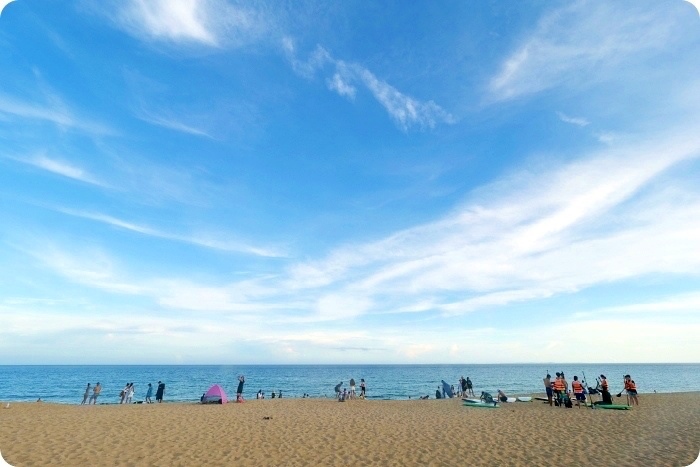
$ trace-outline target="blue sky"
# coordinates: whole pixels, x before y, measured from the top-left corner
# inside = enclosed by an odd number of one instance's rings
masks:
[[[59,1],[20,0],[5,5],[0,21],[0,363],[326,363],[699,362],[700,355],[700,14],[687,1],[367,2],[181,0]]]

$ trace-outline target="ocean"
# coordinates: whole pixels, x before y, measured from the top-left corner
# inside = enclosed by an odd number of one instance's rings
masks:
[[[213,384],[220,384],[231,398],[235,398],[239,375],[245,375],[244,397],[251,400],[260,389],[268,396],[281,390],[284,398],[301,397],[304,393],[314,397],[334,397],[334,385],[340,382],[347,388],[352,377],[356,380],[358,394],[360,378],[364,378],[367,385],[367,396],[371,399],[406,399],[428,394],[432,400],[442,379],[456,387],[460,376],[471,377],[477,396],[482,390],[495,394],[499,388],[509,395],[524,395],[543,391],[542,379],[548,371],[552,374],[563,371],[570,382],[575,374],[581,379],[587,375],[589,385],[595,386],[595,378],[601,374],[606,374],[613,394],[621,391],[623,375],[629,373],[635,381],[640,393],[700,391],[700,364],[580,364],[386,365],[130,365],[80,366],[60,365],[42,366],[6,365],[0,366],[0,402],[34,401],[39,398],[47,402],[73,404],[80,403],[87,383],[94,384],[99,381],[103,388],[98,403],[118,403],[120,390],[129,382],[133,382],[135,387],[134,401],[143,401],[149,382],[155,389],[159,380],[166,384],[164,402],[195,402]]]

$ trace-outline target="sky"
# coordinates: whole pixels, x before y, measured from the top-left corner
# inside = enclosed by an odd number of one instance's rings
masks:
[[[402,1],[64,0],[3,0],[0,21],[0,364],[218,364],[628,362],[700,362],[700,13],[689,1]]]

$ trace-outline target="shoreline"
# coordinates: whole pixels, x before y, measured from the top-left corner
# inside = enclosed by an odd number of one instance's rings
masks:
[[[70,404],[24,402],[13,404],[7,410],[0,408],[0,450],[5,460],[16,467],[38,465],[342,465],[350,463],[370,465],[454,465],[465,462],[480,465],[688,465],[696,459],[700,450],[700,392],[642,395],[639,407],[623,411],[557,408],[538,401],[503,404],[497,410],[479,410],[463,406],[460,399],[434,400],[352,400],[342,403],[326,398],[291,398],[256,400],[222,405],[179,402],[157,404],[109,404],[86,407]]]
[[[681,394],[696,395],[700,395],[700,390],[695,391],[674,391],[662,392],[660,391],[647,393],[642,391],[638,393],[640,397],[663,395],[676,395]],[[310,396],[305,398],[298,396],[285,396],[281,400],[305,400],[303,399],[318,400],[335,401],[335,397],[329,396]],[[392,401],[401,402],[422,401],[418,398],[388,398],[374,397],[370,396],[365,399],[369,401]],[[199,399],[194,398],[185,400],[181,399],[177,400],[164,400],[162,404],[181,404],[185,405],[194,404],[200,404]],[[38,402],[33,399],[4,399],[0,401],[2,405],[9,403],[14,404],[35,404]],[[46,400],[42,399],[40,403],[45,404],[52,404],[64,406],[79,406],[82,404],[75,402],[66,402]],[[529,393],[526,392],[522,393],[509,393],[508,395],[512,397],[519,397],[523,396],[536,397],[546,397],[545,392]],[[128,405],[117,402],[101,402],[95,405],[101,406]],[[133,401],[130,405],[153,405],[157,403],[147,404],[144,401]],[[256,400],[254,397],[249,399],[245,399],[246,402]],[[280,399],[265,398],[264,401]],[[435,399],[431,394],[430,400],[434,401]],[[613,402],[617,399],[613,393]],[[234,399],[228,403],[235,403]],[[458,396],[451,399],[460,399]],[[476,394],[477,399],[480,394]],[[594,396],[599,399],[599,395]],[[622,397],[626,395],[623,392]]]

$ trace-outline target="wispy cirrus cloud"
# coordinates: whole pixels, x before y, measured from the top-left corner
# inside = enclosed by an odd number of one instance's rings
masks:
[[[143,278],[131,281],[103,274],[111,269],[103,265],[92,268],[93,256],[69,262],[66,255],[48,254],[51,267],[78,282],[117,293],[133,293],[131,285],[163,307],[243,313],[292,311],[287,322],[333,322],[370,315],[403,312],[448,316],[500,308],[507,305],[539,301],[598,285],[651,274],[693,274],[700,270],[700,193],[692,182],[665,189],[657,181],[676,166],[700,159],[700,138],[692,126],[654,137],[640,138],[593,153],[583,155],[577,160],[536,173],[518,171],[472,194],[469,201],[441,219],[398,232],[374,242],[339,246],[324,257],[309,261],[287,261],[270,275],[217,285],[173,279]],[[193,238],[182,238],[108,216],[76,212],[69,213],[143,234],[194,242]]]
[[[0,94],[0,117],[2,114],[30,121],[43,121],[52,123],[62,128],[72,128],[88,133],[100,135],[114,134],[114,131],[106,126],[84,118],[78,117],[63,105],[59,106],[55,105],[45,105],[25,102],[5,95]]]
[[[149,236],[191,244],[207,248],[228,252],[242,253],[264,257],[281,257],[285,255],[271,248],[266,248],[249,245],[231,238],[222,237],[212,234],[183,235],[166,232],[147,226],[127,221],[108,215],[100,213],[87,212],[64,208],[57,208],[57,211],[73,216],[91,220],[109,225],[133,232]]]
[[[577,126],[584,127],[589,125],[591,123],[587,119],[579,117],[572,117],[558,111],[556,113],[559,118],[562,122],[569,123]]]
[[[150,41],[168,42],[178,44],[196,44],[212,47],[239,46],[259,37],[268,28],[264,16],[251,8],[233,5],[224,0],[128,0],[123,2],[112,2],[113,19],[120,28],[137,37]]]
[[[138,118],[148,123],[172,130],[197,136],[200,136],[212,139],[214,138],[209,133],[204,130],[182,122],[175,118],[156,115],[152,113],[143,111],[137,114]]]
[[[611,68],[624,61],[638,58],[640,54],[661,50],[673,38],[675,22],[671,14],[657,14],[648,4],[623,2],[608,3],[576,1],[571,4],[548,14],[541,19],[534,30],[520,42],[502,64],[499,71],[489,81],[488,88],[494,101],[501,101],[534,93],[567,83],[581,84],[582,79],[590,81],[603,79]],[[668,8],[667,4],[656,4],[655,8]]]
[[[23,158],[17,157],[11,157],[10,159],[51,173],[75,180],[93,185],[104,187],[109,187],[108,184],[86,170],[72,163],[53,158],[50,158],[44,155],[38,155],[36,156]]]
[[[332,73],[326,80],[328,88],[342,96],[353,100],[357,92],[357,86],[361,85],[371,93],[374,97],[384,108],[399,128],[406,132],[413,127],[426,128],[433,128],[439,123],[451,124],[457,122],[454,117],[433,101],[421,101],[401,92],[386,82],[379,79],[369,70],[356,63],[350,63],[336,59],[325,49],[319,45],[305,62],[297,58],[294,42],[291,38],[285,37],[282,42],[282,46],[292,67],[297,74],[309,79],[315,76],[317,72],[323,71],[327,66],[333,69]]]

